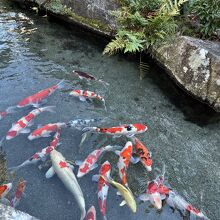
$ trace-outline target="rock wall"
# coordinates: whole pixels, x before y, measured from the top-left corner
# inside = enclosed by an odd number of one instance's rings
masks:
[[[183,37],[177,37],[174,42],[166,44],[156,49],[153,49],[152,52],[155,58],[167,71],[172,78],[182,87],[194,96],[200,100],[207,103],[216,110],[220,112],[220,44],[188,37],[181,36]]]
[[[67,21],[79,24],[83,26],[100,34],[103,34],[108,36],[111,35],[112,31],[116,29],[116,23],[113,17],[110,12],[117,9],[118,5],[116,0],[73,0],[30,0],[28,1],[36,2],[41,8],[45,9],[49,12],[60,17]],[[18,1],[24,1],[22,0],[15,0]]]

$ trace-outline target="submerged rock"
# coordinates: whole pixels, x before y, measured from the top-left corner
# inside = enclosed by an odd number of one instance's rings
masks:
[[[176,38],[175,41],[166,44],[156,49],[153,49],[152,52],[155,58],[161,66],[165,68],[172,78],[183,88],[195,97],[213,107],[216,111],[220,112],[220,44],[208,41],[205,41],[190,37],[182,36]]]
[[[0,185],[6,182],[8,177],[7,178],[7,173],[6,160],[4,152],[0,149]]]
[[[21,220],[36,220],[38,219],[34,217],[29,215],[29,214],[19,211],[9,206],[8,206],[1,204],[0,205],[0,219],[11,220],[16,220],[20,219]]]

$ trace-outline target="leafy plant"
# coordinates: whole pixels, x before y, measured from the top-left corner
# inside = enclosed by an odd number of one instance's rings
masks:
[[[191,6],[191,14],[192,12],[195,16],[195,17],[199,19],[199,29],[203,37],[209,37],[215,33],[217,29],[220,29],[220,1],[218,0],[195,0]]]
[[[114,11],[113,14],[117,18],[118,26],[118,30],[114,40],[111,41],[105,48],[103,53],[112,55],[122,50],[125,53],[130,52],[134,53],[143,51],[153,45],[157,45],[161,43],[169,38],[175,33],[176,29],[176,23],[174,19],[175,16],[179,15],[180,7],[184,2],[189,1],[187,0],[133,0],[121,0],[121,7],[118,11]]]

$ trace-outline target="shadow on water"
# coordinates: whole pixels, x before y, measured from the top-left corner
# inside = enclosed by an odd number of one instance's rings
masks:
[[[210,106],[206,104],[201,102],[178,86],[165,72],[162,68],[158,66],[152,58],[146,55],[144,58],[150,65],[149,73],[145,76],[151,79],[158,87],[162,92],[164,94],[169,98],[171,103],[183,112],[184,116],[184,120],[189,121],[198,125],[202,127],[207,125],[210,124],[216,123],[220,121],[220,113],[217,112],[213,110]],[[175,111],[175,107],[174,109],[170,103],[170,106],[165,106],[170,108],[171,111]]]

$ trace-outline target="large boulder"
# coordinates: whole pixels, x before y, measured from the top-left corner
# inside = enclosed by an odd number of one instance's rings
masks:
[[[56,16],[66,21],[79,24],[84,27],[101,34],[107,35],[107,36],[111,35],[112,31],[116,29],[116,23],[114,18],[111,14],[111,11],[115,10],[119,7],[117,1],[113,0],[55,0],[14,0],[14,1],[27,3],[28,2],[35,3],[42,9],[44,9]]]
[[[195,97],[202,101],[207,103],[217,111],[220,112],[220,43],[216,43],[208,41],[205,41],[190,37],[182,36],[177,38],[171,42],[159,47],[152,50],[152,54],[162,67],[164,67],[172,78],[183,88]]]

